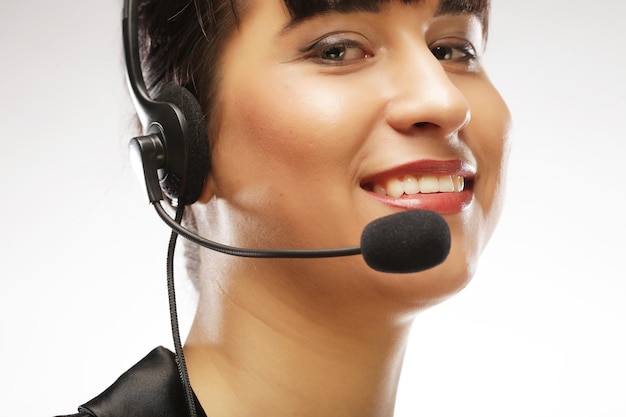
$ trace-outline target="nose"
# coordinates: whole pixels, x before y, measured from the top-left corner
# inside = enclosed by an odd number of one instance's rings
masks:
[[[392,87],[385,113],[388,123],[396,130],[405,133],[413,133],[417,131],[434,131],[437,137],[448,137],[456,133],[469,123],[471,116],[469,104],[465,96],[451,80],[440,62],[426,46],[417,52],[413,49],[410,53],[404,54],[395,61],[394,69],[390,71]]]

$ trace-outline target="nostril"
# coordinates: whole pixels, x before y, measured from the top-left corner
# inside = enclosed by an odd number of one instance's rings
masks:
[[[418,128],[425,128],[431,124],[428,122],[416,122],[418,123],[414,123],[414,126]]]

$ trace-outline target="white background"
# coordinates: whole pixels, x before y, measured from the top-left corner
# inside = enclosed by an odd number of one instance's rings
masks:
[[[609,0],[494,0],[492,27],[486,60],[491,76],[512,108],[516,123],[507,206],[499,228],[471,285],[455,298],[417,317],[399,395],[397,416],[626,416],[626,301],[624,256],[626,227],[623,210],[626,103],[625,2]],[[78,404],[90,399],[157,344],[170,346],[164,267],[168,232],[147,204],[126,159],[126,146],[132,114],[125,88],[120,46],[120,2],[97,0],[2,0],[0,7],[0,176],[2,182],[0,270],[1,278],[0,303],[0,416],[44,416],[73,412]],[[183,328],[187,328],[193,299],[189,293],[181,293]]]

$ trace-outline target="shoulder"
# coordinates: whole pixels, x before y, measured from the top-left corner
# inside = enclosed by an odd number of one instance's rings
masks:
[[[88,402],[79,407],[78,413],[60,417],[129,417],[167,417],[186,416],[187,412],[184,390],[180,381],[176,359],[172,352],[162,347],[158,347],[151,352],[117,379],[111,386]],[[197,400],[198,416],[204,416]]]

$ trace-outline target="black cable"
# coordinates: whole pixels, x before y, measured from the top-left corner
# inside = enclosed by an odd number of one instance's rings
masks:
[[[167,284],[171,327],[180,379],[184,389],[187,404],[190,417],[197,417],[193,393],[191,387],[186,363],[182,346],[180,335],[176,302],[174,275],[174,260],[175,250],[178,233],[172,230],[169,242],[167,256]],[[185,206],[182,203],[177,209],[174,221],[179,225],[182,220]]]
[[[166,212],[159,202],[152,203],[158,214],[165,223],[183,237],[201,246],[223,253],[236,256],[256,258],[321,258],[347,256],[357,255],[363,253],[360,246],[336,248],[308,250],[296,249],[280,249],[276,250],[266,249],[248,249],[229,246],[208,240],[187,230],[174,221]]]

